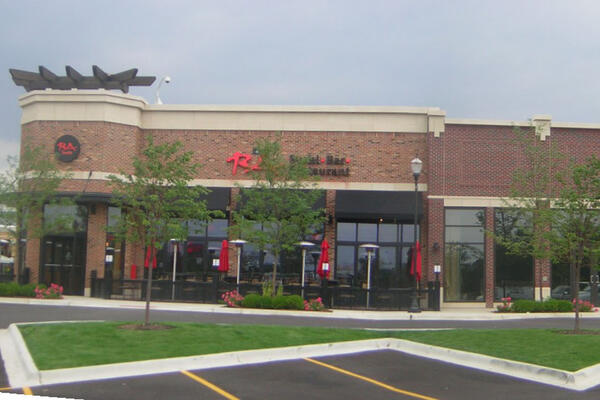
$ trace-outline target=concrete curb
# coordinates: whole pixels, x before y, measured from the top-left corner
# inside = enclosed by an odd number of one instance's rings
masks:
[[[525,363],[507,360],[398,339],[380,339],[255,350],[134,362],[120,363],[86,367],[39,371],[35,365],[17,326],[27,324],[11,324],[0,343],[2,355],[9,346],[15,349],[4,362],[11,387],[34,386],[118,378],[174,372],[185,370],[197,370],[246,365],[314,357],[321,357],[381,350],[393,350],[419,357],[423,357],[462,366],[546,384],[576,391],[584,391],[600,383],[600,364],[580,370],[574,373]]]

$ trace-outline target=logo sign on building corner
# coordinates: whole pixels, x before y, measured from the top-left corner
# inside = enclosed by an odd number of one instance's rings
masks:
[[[63,162],[71,162],[76,159],[79,155],[80,151],[80,144],[77,139],[73,136],[69,135],[63,135],[56,141],[55,146],[55,153],[58,159]]]

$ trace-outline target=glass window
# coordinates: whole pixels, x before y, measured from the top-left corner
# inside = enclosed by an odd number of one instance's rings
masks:
[[[516,254],[511,253],[505,245],[496,240],[494,253],[495,277],[495,283],[494,300],[499,301],[505,297],[510,297],[513,299],[534,299],[534,265],[532,255]],[[518,211],[514,212],[509,209],[497,209],[494,214],[495,220],[495,233],[498,238],[508,241],[515,240],[523,240],[530,230],[528,226],[527,218],[523,218]]]
[[[44,223],[46,228],[49,232],[56,233],[83,232],[87,232],[87,207],[76,205],[44,205]]]
[[[373,243],[377,241],[377,224],[371,223],[358,223],[358,242],[369,242]]]
[[[109,229],[109,231],[113,231],[117,226],[121,217],[121,209],[118,207],[114,207],[110,206],[108,207],[107,218],[107,226]]]
[[[208,224],[207,235],[209,237],[227,237],[228,219],[214,219]]]
[[[446,227],[446,243],[461,243],[465,242],[472,243],[478,243],[483,242],[484,236],[484,232],[482,227]]]
[[[356,241],[356,223],[337,222],[337,241]]]
[[[479,209],[446,209],[446,226],[458,225],[459,226],[483,226],[484,222],[484,214],[483,210]]]
[[[444,283],[446,300],[451,301],[484,301],[484,257],[483,244],[469,244],[451,243],[446,245]]]
[[[484,269],[484,234],[483,229],[484,221],[484,209],[446,209],[445,214],[446,218],[445,239],[444,295],[446,301],[484,301],[485,278]]]
[[[337,263],[335,271],[335,276],[340,282],[340,284],[346,284],[350,285],[354,277],[355,272],[354,268],[355,264],[355,246],[350,246],[338,245],[336,249],[336,253]]]
[[[396,242],[398,239],[398,224],[385,224],[383,223],[379,225],[379,242]]]
[[[406,224],[402,225],[402,237],[401,239],[403,243],[413,243],[414,241],[414,224]],[[417,238],[419,238],[420,228],[421,227],[417,225]]]

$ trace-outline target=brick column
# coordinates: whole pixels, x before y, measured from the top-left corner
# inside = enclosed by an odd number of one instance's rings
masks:
[[[104,260],[105,256],[106,231],[105,229],[107,221],[107,204],[94,204],[89,207],[88,221],[86,257],[85,276],[85,285],[84,294],[89,296],[91,289],[91,272],[96,270],[98,278],[103,278],[105,266]]]

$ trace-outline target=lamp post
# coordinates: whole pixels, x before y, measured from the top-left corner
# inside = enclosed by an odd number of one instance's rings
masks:
[[[379,248],[379,246],[375,244],[371,244],[370,243],[366,244],[363,244],[358,247],[366,249],[367,253],[367,292],[366,307],[369,308],[370,304],[370,299],[371,277],[371,256],[375,249]]]
[[[314,244],[314,243],[306,241],[302,241],[296,244],[300,246],[302,250],[302,262],[301,283],[301,296],[304,300],[305,278],[305,269],[306,253],[307,249],[315,245]]]
[[[167,83],[167,84],[171,82],[171,78],[168,76],[166,76],[162,78],[161,79],[158,85],[155,95],[155,104],[163,104],[162,100],[160,98],[160,93],[159,95],[160,89],[163,83]]]
[[[239,294],[240,275],[241,261],[241,251],[243,246],[246,242],[245,240],[241,239],[237,239],[229,242],[230,244],[234,244],[237,248],[238,249],[237,260],[236,284],[236,289]]]
[[[411,264],[414,263],[413,285],[411,293],[411,303],[408,312],[415,313],[421,312],[417,296],[417,272],[416,267],[417,235],[418,213],[418,181],[422,168],[422,161],[416,157],[411,162],[411,167],[415,183],[415,201],[414,224],[414,234],[412,254]]]

